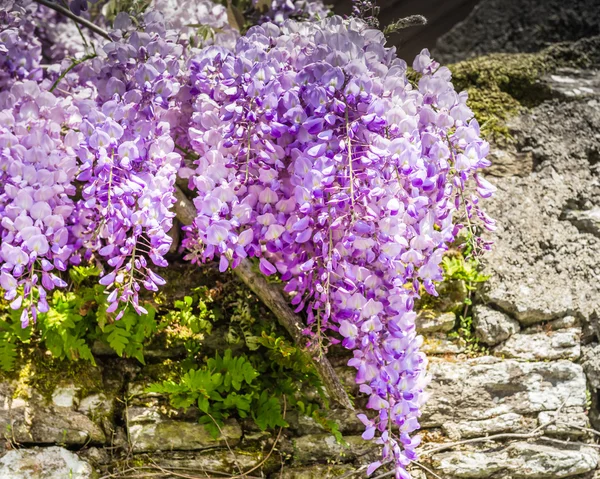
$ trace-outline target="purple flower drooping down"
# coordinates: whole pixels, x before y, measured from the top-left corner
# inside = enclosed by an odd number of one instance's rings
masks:
[[[80,69],[73,91],[80,97],[87,95],[94,101],[81,101],[85,108],[80,129],[84,132],[85,141],[78,150],[82,163],[78,180],[84,183],[83,194],[84,207],[81,211],[77,233],[83,239],[88,255],[96,254],[109,264],[107,272],[99,281],[110,291],[108,312],[118,312],[117,319],[124,313],[124,306],[130,303],[139,314],[147,312],[138,302],[141,287],[154,292],[165,282],[150,266],[164,267],[169,265],[163,256],[169,251],[172,241],[168,234],[173,224],[174,184],[182,159],[175,149],[170,123],[176,117],[175,100],[180,88],[182,46],[176,43],[165,30],[160,14],[148,13],[145,18],[145,31],[135,31],[123,39],[104,45],[106,58],[95,59]]]
[[[466,205],[471,221],[482,216],[490,229],[494,225],[479,209],[477,198],[490,196],[494,188],[476,173],[487,165],[488,144],[480,138],[479,128],[465,102],[467,97],[454,91],[449,70],[433,61],[425,49],[416,59],[413,66],[421,75],[417,88],[407,80],[407,65],[396,57],[393,49],[384,48],[384,36],[359,21],[333,17],[319,23],[286,22],[281,28],[271,23],[250,29],[232,51],[216,47],[205,49],[190,60],[190,87],[196,98],[187,141],[199,156],[189,185],[198,194],[195,203],[198,214],[184,242],[192,261],[205,261],[220,255],[220,268],[236,266],[244,257],[260,257],[259,268],[264,275],[279,273],[296,311],[306,313],[311,342],[323,347],[337,339],[326,337],[328,329],[341,335],[343,346],[355,352],[349,364],[357,369],[356,381],[369,399],[367,406],[376,414],[371,418],[360,416],[366,427],[364,438],[383,445],[383,461],[394,461],[398,477],[408,477],[405,468],[415,457],[419,439],[410,436],[419,428],[418,417],[425,398],[426,358],[419,350],[423,338],[416,335],[414,304],[422,288],[435,295],[435,282],[441,280],[441,257],[458,232],[453,222]],[[470,197],[465,191],[473,178],[477,187]],[[369,468],[370,474],[383,463],[378,461]]]
[[[73,128],[79,117],[78,109],[66,101],[41,88],[37,82],[29,80],[24,82],[16,81],[11,87],[0,92],[0,218],[0,283],[13,309],[23,309],[21,320],[24,327],[40,313],[48,311],[47,294],[56,288],[64,288],[67,284],[59,277],[69,264],[79,264],[81,260],[79,253],[81,242],[72,234],[71,227],[75,219],[76,206],[74,200],[76,189],[74,183],[79,166],[75,151],[83,136],[73,131],[63,136],[60,130]]]
[[[183,242],[189,260],[201,262],[218,258],[220,272],[237,266],[245,258],[254,256],[263,275],[279,275],[295,311],[306,316],[308,341],[321,350],[336,342],[353,352],[348,364],[355,368],[360,391],[368,397],[369,415],[358,415],[365,428],[363,438],[381,444],[382,458],[368,466],[369,475],[385,463],[393,462],[397,478],[407,478],[406,466],[417,457],[419,415],[426,398],[427,364],[416,330],[414,304],[423,290],[436,295],[435,284],[442,279],[441,258],[465,222],[471,236],[474,223],[494,230],[494,221],[481,209],[480,201],[494,194],[494,188],[479,172],[490,164],[486,158],[489,149],[467,104],[466,94],[454,91],[450,72],[423,50],[411,65],[420,78],[416,84],[407,78],[407,66],[385,43],[384,35],[361,20],[331,17],[319,22],[285,21],[303,2],[285,2],[274,22],[251,28],[231,49],[222,47],[228,40],[196,51],[180,33],[166,30],[160,13],[147,12],[137,29],[125,13],[117,17],[111,39],[96,56],[69,70],[50,93],[57,72],[43,73],[39,44],[19,5],[0,15],[4,28],[0,33],[0,252],[0,284],[13,309],[22,309],[22,324],[48,310],[47,292],[67,286],[61,275],[69,266],[93,259],[104,268],[99,283],[107,288],[108,311],[120,319],[127,305],[144,314],[138,295],[143,288],[154,292],[165,283],[155,268],[168,266],[176,174],[187,175],[197,214]],[[184,169],[178,152],[191,150]],[[477,250],[490,245],[478,239]]]

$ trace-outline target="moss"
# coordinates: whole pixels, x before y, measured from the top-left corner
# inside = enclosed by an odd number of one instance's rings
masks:
[[[15,369],[16,373],[3,374],[4,378],[17,382],[13,394],[13,398],[27,397],[29,388],[33,388],[49,402],[56,388],[62,385],[74,385],[78,390],[79,397],[84,397],[96,393],[106,391],[100,368],[83,361],[77,362],[55,360],[47,355],[40,357],[39,351],[33,351],[22,360]]]
[[[545,54],[492,54],[461,62],[450,66],[453,76],[453,82],[457,90],[466,90],[469,95],[468,105],[473,111],[481,126],[482,133],[495,141],[511,139],[506,123],[507,119],[519,113],[525,107],[532,106],[549,97],[549,93],[538,79],[545,73],[548,67],[545,61]]]
[[[546,84],[540,81],[542,77],[563,67],[583,68],[590,66],[594,61],[588,57],[585,45],[574,44],[557,44],[537,53],[499,54],[491,54],[460,62],[449,66],[453,76],[453,82],[457,91],[467,90],[469,97],[468,103],[481,127],[483,135],[499,143],[512,140],[506,122],[511,117],[519,113],[524,109],[533,107],[550,98],[551,92]]]

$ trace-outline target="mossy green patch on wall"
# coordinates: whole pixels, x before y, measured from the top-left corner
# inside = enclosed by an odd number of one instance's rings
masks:
[[[509,118],[517,114],[525,108],[533,107],[550,98],[552,94],[549,88],[542,80],[544,76],[564,67],[579,68],[589,67],[596,60],[588,56],[589,46],[585,40],[571,44],[556,44],[538,53],[520,53],[512,54],[500,53],[487,55],[449,65],[453,75],[453,82],[457,91],[467,90],[469,96],[468,105],[473,110],[475,117],[479,122],[484,136],[500,144],[512,140],[506,122]]]

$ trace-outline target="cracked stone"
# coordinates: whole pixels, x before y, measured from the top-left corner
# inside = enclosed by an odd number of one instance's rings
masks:
[[[473,309],[473,324],[476,336],[484,343],[491,346],[495,345],[507,339],[513,334],[517,333],[520,328],[518,322],[502,312],[495,310],[484,305],[476,305]]]
[[[499,356],[519,359],[531,361],[538,360],[551,360],[564,359],[575,360],[579,358],[581,354],[580,338],[581,334],[581,328],[570,328],[570,329],[546,332],[535,332],[531,333],[525,332],[516,334],[512,336],[503,344],[494,349],[494,354]]]

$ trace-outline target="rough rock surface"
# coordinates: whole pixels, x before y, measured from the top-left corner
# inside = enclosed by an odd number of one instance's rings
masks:
[[[0,460],[0,478],[5,479],[91,479],[97,477],[89,463],[82,460],[75,454],[61,447],[50,447],[46,448],[20,449],[7,452]]]
[[[526,177],[506,177],[495,180],[498,191],[488,210],[493,217],[500,219],[493,252],[488,257],[490,279],[487,299],[525,325],[572,315],[588,320],[598,308],[600,295],[600,239],[562,216],[564,212],[580,205],[582,210],[590,209],[600,201],[597,193],[599,172],[595,154],[600,137],[600,100],[596,98],[583,98],[564,103],[546,102],[510,123],[520,150],[526,149],[532,153],[535,167],[533,172]]]
[[[524,362],[510,359],[506,360],[487,356],[464,361],[449,361],[435,358],[431,360],[430,371],[433,379],[429,387],[430,399],[424,409],[421,423],[426,427],[435,427],[444,426],[447,422],[476,421],[493,418],[510,413],[524,415],[555,410],[561,407],[584,409],[586,404],[586,380],[582,367],[569,361],[537,362]]]
[[[473,309],[473,324],[476,336],[484,343],[491,346],[495,345],[507,339],[513,334],[517,333],[520,329],[519,323],[504,313],[493,309],[485,305],[476,305]]]
[[[546,332],[532,332],[526,331],[512,336],[503,344],[494,350],[495,354],[502,357],[513,358],[533,361],[534,360],[549,360],[566,359],[575,360],[579,358],[581,354],[581,346],[580,344],[581,328],[572,328],[570,329]]]
[[[456,322],[456,318],[455,314],[451,312],[443,313],[432,313],[425,311],[419,315],[416,320],[416,328],[419,333],[447,332],[453,329]]]
[[[509,479],[536,478],[542,479],[571,477],[592,471],[598,466],[598,456],[597,451],[589,447],[578,447],[570,449],[559,449],[544,445],[532,444],[525,442],[518,442],[500,450],[496,448],[486,451],[463,451],[440,454],[433,458],[434,462],[438,467],[439,471],[454,478],[476,478],[485,477]]]
[[[600,389],[600,344],[596,343],[584,346],[582,352],[582,364],[590,386],[595,390]]]
[[[114,397],[108,399],[107,395],[81,396],[81,389],[73,384],[60,386],[55,390],[50,398],[44,396],[38,389],[30,387],[21,390],[16,382],[0,382],[0,428],[9,439],[17,443],[60,444],[71,446],[81,446],[85,444],[108,444],[103,422],[112,415]]]
[[[509,53],[538,51],[552,43],[576,40],[600,34],[600,11],[597,0],[576,0],[572,1],[550,0],[482,0],[473,10],[470,15],[437,41],[435,52],[438,58],[445,63],[455,62],[467,58],[495,52],[505,52]]]

